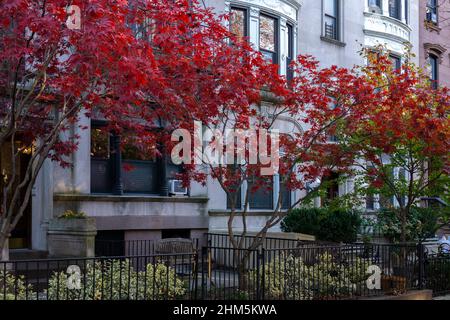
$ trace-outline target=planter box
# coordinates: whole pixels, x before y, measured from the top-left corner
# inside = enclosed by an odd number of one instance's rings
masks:
[[[407,290],[407,281],[406,277],[394,276],[389,276],[383,275],[381,278],[381,285],[384,292],[389,295],[396,294],[402,294],[406,292]]]
[[[56,257],[60,258],[69,257],[78,257],[82,258],[95,256],[95,237],[97,233],[95,218],[77,219],[57,219],[50,220],[48,232],[48,243],[49,257]]]

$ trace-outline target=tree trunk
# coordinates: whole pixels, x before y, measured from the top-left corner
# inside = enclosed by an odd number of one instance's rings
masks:
[[[407,223],[407,214],[406,210],[402,210],[400,211],[401,227],[401,243],[404,244],[407,242],[407,229],[406,231]]]
[[[0,261],[8,261],[9,259],[9,239],[6,237],[0,237]]]

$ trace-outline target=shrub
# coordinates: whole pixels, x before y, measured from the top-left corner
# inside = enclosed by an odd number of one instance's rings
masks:
[[[426,208],[412,207],[410,213],[406,226],[406,233],[407,241],[412,241],[423,240],[427,238],[434,237],[435,233],[438,228],[438,222],[439,218],[442,214],[438,209]],[[400,242],[401,236],[401,222],[398,216],[394,210],[384,209],[378,215],[377,227],[383,235],[392,242]]]
[[[25,279],[23,275],[16,276],[7,271],[0,271],[0,300],[28,300],[36,295],[34,294],[33,288],[30,284],[26,285]]]
[[[350,243],[355,242],[357,239],[358,232],[362,221],[359,212],[354,210],[319,208],[301,208],[292,210],[282,222],[281,227],[284,232],[291,232],[315,235],[318,240],[326,241]]]
[[[106,261],[87,264],[85,272],[81,276],[81,281],[79,289],[68,289],[67,284],[70,276],[65,272],[54,273],[49,281],[49,287],[47,292],[49,300],[150,300],[173,299],[183,296],[186,292],[183,281],[177,276],[175,270],[171,267],[161,262],[154,264],[148,264],[145,271],[136,272],[134,268],[129,260],[106,260]]]
[[[366,273],[370,263],[360,258],[356,258],[351,261],[339,261],[329,253],[324,253],[317,256],[315,262],[311,264],[305,263],[301,257],[297,257],[291,254],[286,256],[282,255],[264,265],[264,274],[260,274],[261,279],[260,283],[262,286],[262,277],[264,280],[264,285],[266,297],[270,299],[288,299],[301,300],[324,299],[349,297],[359,294],[366,284],[366,280],[368,276]],[[257,277],[253,273],[251,277]]]
[[[280,255],[264,265],[264,268],[260,268],[260,272],[259,276],[260,286],[264,286],[265,298],[276,300],[284,299],[293,300],[309,300],[313,299],[313,293],[310,289],[310,286],[307,268],[302,259],[294,256],[281,253]],[[250,275],[250,279],[257,279],[257,274],[254,270]]]

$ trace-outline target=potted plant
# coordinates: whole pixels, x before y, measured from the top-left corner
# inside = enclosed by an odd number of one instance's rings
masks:
[[[76,212],[71,210],[67,210],[61,215],[49,222],[48,237],[48,248],[50,257],[95,257],[95,237],[97,232],[95,219],[87,216],[84,212]]]

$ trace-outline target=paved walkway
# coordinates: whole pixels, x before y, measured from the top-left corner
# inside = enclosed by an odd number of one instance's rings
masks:
[[[446,295],[448,296],[443,296],[434,298],[433,300],[450,300],[450,295]]]

